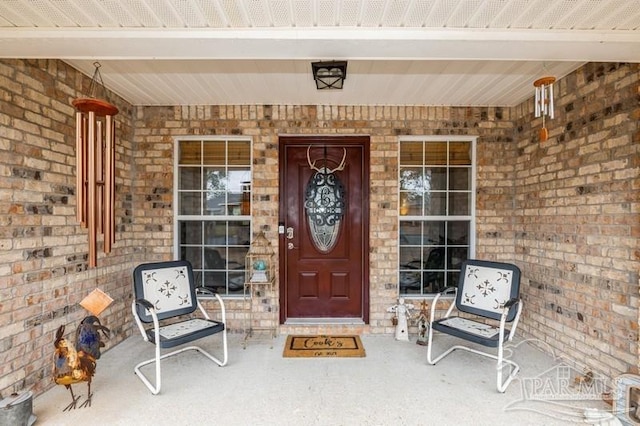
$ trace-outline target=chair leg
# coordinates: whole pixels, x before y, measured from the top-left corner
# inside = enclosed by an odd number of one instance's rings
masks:
[[[497,361],[497,389],[500,393],[504,393],[506,389],[511,382],[519,372],[520,368],[518,364],[511,360],[504,359],[503,353],[504,347],[500,345],[498,352],[498,356],[494,357]],[[503,368],[508,366],[510,367],[510,371],[507,377],[504,381],[502,380],[503,374]],[[492,357],[491,354],[484,354],[487,356]]]
[[[466,347],[457,345],[449,348],[449,349],[439,355],[434,359],[432,357],[432,349],[433,331],[432,327],[429,327],[428,339],[427,344],[427,361],[430,365],[434,365],[449,354],[457,349],[463,349]]]
[[[210,358],[220,366],[224,366],[227,364],[228,358],[227,334],[227,332],[226,325],[225,328],[222,332],[223,353],[222,358],[221,360],[210,356]]]
[[[221,367],[226,365],[228,360],[227,330],[225,328],[222,333],[223,347],[223,355],[221,360],[198,346],[189,346],[161,355],[159,345],[155,345],[155,357],[137,364],[134,368],[134,372],[151,392],[156,395],[160,392],[161,386],[161,360],[189,350],[195,350],[208,358]],[[153,385],[147,377],[141,370],[141,368],[152,363],[155,363],[155,385]]]
[[[510,360],[504,359],[503,353],[503,349],[499,347],[498,355],[496,355],[481,351],[466,346],[456,345],[451,347],[434,359],[432,357],[432,335],[433,331],[430,329],[428,337],[427,352],[427,360],[430,365],[434,365],[442,359],[454,351],[460,349],[493,359],[497,361],[496,367],[497,373],[497,383],[496,383],[498,392],[503,393],[505,392],[508,386],[518,373],[520,369],[518,364]],[[503,381],[503,369],[508,366],[510,371],[506,378]]]
[[[467,347],[461,346],[458,348],[483,356],[496,360],[497,380],[496,385],[498,392],[503,393],[505,392],[508,386],[518,373],[520,369],[519,365],[513,361],[505,359],[502,355],[501,351],[496,355],[474,349]],[[506,378],[503,381],[503,368],[510,367],[510,371]]]
[[[222,336],[223,350],[222,359],[214,356],[208,352],[198,347],[193,347],[207,357],[220,366],[225,366],[227,363],[228,357],[227,334],[226,326],[222,332]]]
[[[178,354],[188,350],[194,350],[197,348],[192,346],[183,348],[160,356],[160,350],[158,345],[156,345],[156,355],[155,357],[137,364],[134,368],[134,372],[151,392],[155,395],[159,393],[161,388],[161,360]],[[147,377],[141,370],[142,367],[155,363],[155,384],[154,386]]]

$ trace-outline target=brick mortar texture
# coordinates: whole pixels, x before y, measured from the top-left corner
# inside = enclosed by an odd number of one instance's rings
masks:
[[[117,193],[116,197],[117,241],[111,255],[100,255],[97,269],[87,270],[87,233],[75,223],[74,111],[70,101],[88,90],[89,78],[58,61],[0,60],[0,103],[1,198],[0,277],[0,357],[0,392],[30,388],[37,393],[52,386],[50,376],[53,335],[60,324],[67,325],[70,334],[85,313],[76,303],[96,286],[108,292],[116,301],[100,317],[116,333],[107,343],[107,349],[131,335],[131,270],[139,263],[173,258],[173,142],[178,136],[241,135],[253,138],[254,172],[254,230],[263,229],[277,249],[278,185],[278,135],[371,135],[370,259],[370,322],[365,332],[392,334],[391,314],[385,311],[397,298],[397,246],[387,242],[397,237],[397,167],[398,137],[404,135],[478,135],[477,164],[477,258],[515,262],[523,269],[524,331],[527,336],[540,338],[583,364],[593,359],[592,368],[610,375],[636,368],[637,292],[637,195],[638,146],[637,65],[589,64],[558,83],[558,118],[548,123],[552,139],[541,145],[535,138],[540,122],[533,119],[531,100],[515,108],[292,105],[238,105],[134,107],[117,98]],[[277,293],[258,303],[253,317],[266,326],[277,321]],[[229,329],[240,332],[247,317],[245,302],[228,300]],[[610,99],[598,109],[592,102],[605,93]],[[609,89],[592,94],[601,84]]]
[[[530,102],[516,108],[517,146],[514,215],[517,221],[515,241],[516,260],[524,271],[523,293],[525,310],[523,328],[528,335],[542,340],[576,364],[599,372],[610,378],[626,372],[638,373],[638,262],[640,258],[639,187],[639,158],[640,134],[638,124],[640,118],[639,97],[640,68],[638,64],[588,64],[557,83],[555,103],[555,119],[547,121],[550,139],[541,143],[536,136],[542,122],[532,118]]]
[[[486,232],[482,223],[478,227],[488,248],[481,253],[492,258],[513,259],[513,224],[509,216],[504,217],[504,208],[512,208],[514,194],[513,183],[515,176],[511,160],[496,164],[496,158],[515,158],[517,152],[511,136],[514,132],[508,111],[501,108],[393,107],[351,106],[297,106],[287,105],[235,106],[187,106],[138,108],[136,112],[134,144],[138,145],[136,166],[138,174],[135,192],[146,200],[161,187],[163,191],[173,187],[173,140],[183,136],[244,135],[253,138],[253,224],[255,230],[262,229],[278,251],[277,227],[279,206],[278,149],[278,135],[369,135],[371,162],[370,185],[370,332],[375,333],[392,333],[391,316],[386,310],[397,298],[397,245],[388,243],[397,239],[398,135],[477,135],[487,144],[478,150],[480,188],[488,194],[487,208],[480,206],[481,216],[500,217],[501,229],[497,231],[492,223]],[[256,304],[253,317],[277,326],[278,316],[277,295],[272,295],[271,303]],[[153,217],[172,217],[171,205],[158,206],[149,201],[143,201],[138,210],[148,212],[149,218],[141,218],[145,223]],[[232,313],[244,306],[241,302],[229,300],[229,310],[232,314],[231,330],[243,329],[241,322],[247,315]],[[163,233],[172,237],[172,223],[168,221],[161,226]],[[158,250],[168,252],[172,246],[172,238],[167,238]]]
[[[51,376],[54,334],[60,325],[66,325],[66,335],[72,336],[79,321],[88,313],[77,304],[96,287],[102,289],[114,299],[114,303],[100,315],[101,321],[112,329],[112,337],[106,343],[106,350],[131,335],[131,269],[142,257],[138,255],[140,244],[132,245],[131,234],[133,227],[131,185],[132,107],[112,94],[111,100],[121,111],[116,117],[116,242],[110,255],[105,257],[99,240],[98,268],[88,269],[88,232],[76,223],[75,174],[75,110],[71,103],[74,98],[86,96],[91,80],[61,61],[45,60],[0,60],[0,175],[0,190],[2,194],[0,205],[0,329],[0,391],[3,395],[26,388],[38,393],[52,386]]]

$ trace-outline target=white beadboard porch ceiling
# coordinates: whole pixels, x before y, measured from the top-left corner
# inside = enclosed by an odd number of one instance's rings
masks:
[[[588,61],[640,62],[640,0],[1,0],[0,5],[0,58],[59,58],[91,77],[97,60],[106,86],[134,105],[275,104],[406,105],[513,106],[533,96],[532,82],[544,74],[561,78]],[[319,60],[349,60],[344,90],[316,91],[309,63]]]

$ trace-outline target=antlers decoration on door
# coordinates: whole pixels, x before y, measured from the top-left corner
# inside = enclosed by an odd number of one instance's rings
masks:
[[[347,153],[346,148],[343,148],[344,152],[343,157],[340,163],[336,168],[331,170],[327,168],[326,146],[325,149],[325,154],[323,159],[325,164],[323,170],[315,166],[315,165],[318,160],[311,162],[310,156],[310,152],[311,146],[307,147],[307,158],[309,165],[311,169],[324,174],[332,174],[337,171],[341,171],[345,168],[346,156]]]
[[[315,166],[317,161],[311,162],[310,153],[311,146],[307,150],[307,157],[310,168],[315,171],[308,181],[305,191],[305,199],[304,206],[306,210],[310,232],[314,245],[320,252],[327,253],[333,249],[337,242],[339,234],[341,221],[345,210],[345,190],[343,184],[334,172],[344,170],[347,152],[345,147],[343,157],[337,168],[328,169],[327,149],[325,145],[324,150],[324,167]]]

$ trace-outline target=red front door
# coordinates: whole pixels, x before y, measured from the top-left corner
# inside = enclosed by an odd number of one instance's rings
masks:
[[[317,137],[280,137],[281,190],[280,215],[280,246],[281,320],[301,318],[357,318],[368,322],[368,177],[369,137]],[[308,197],[309,181],[319,172],[331,172],[343,185],[344,206],[340,209],[339,224],[335,230],[334,244],[325,244],[332,238],[316,239],[311,235],[319,229],[313,226],[314,218],[313,213],[324,212],[322,208],[313,210],[313,201]],[[327,232],[320,233],[326,236]]]

